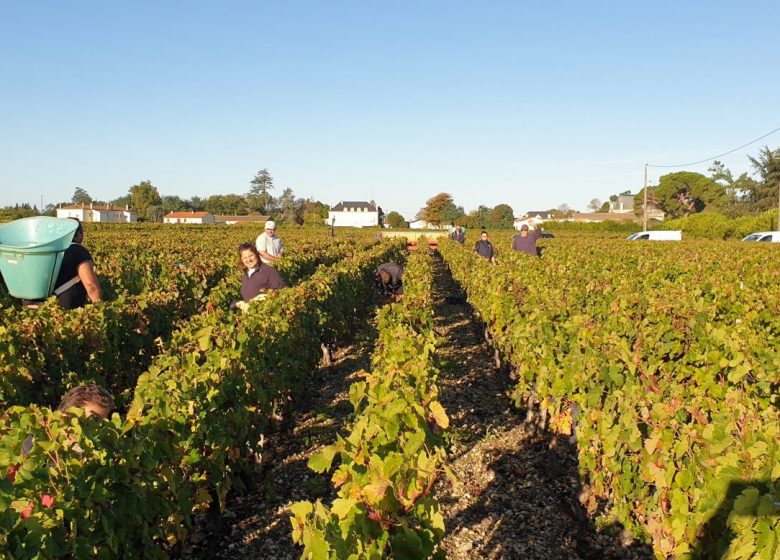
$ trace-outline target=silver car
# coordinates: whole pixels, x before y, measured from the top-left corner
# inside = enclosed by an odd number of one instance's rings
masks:
[[[752,233],[742,239],[742,241],[751,242],[780,242],[780,231],[768,231],[764,232],[760,232]]]

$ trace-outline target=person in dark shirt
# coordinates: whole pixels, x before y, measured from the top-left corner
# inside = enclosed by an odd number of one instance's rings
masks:
[[[375,270],[375,280],[377,289],[381,296],[390,297],[394,300],[398,300],[403,293],[402,280],[403,270],[400,265],[393,263],[383,263]]]
[[[533,232],[529,232],[529,228],[527,224],[521,226],[520,233],[513,236],[512,249],[515,251],[522,252],[534,256],[538,256],[536,242],[542,235],[541,227],[537,225]]]
[[[94,269],[94,263],[88,250],[81,245],[84,236],[83,227],[78,218],[69,217],[79,223],[71,244],[65,251],[60,269],[54,287],[54,295],[56,295],[61,306],[66,309],[73,309],[85,306],[88,301],[95,302],[100,301],[102,297],[101,287]],[[30,308],[37,308],[40,301],[30,301],[24,300],[24,304]]]
[[[288,285],[274,267],[263,264],[261,260],[260,255],[255,245],[248,243],[244,243],[239,246],[238,252],[239,254],[239,266],[244,272],[241,287],[241,295],[244,302],[247,302],[270,290],[277,290],[289,287]]]
[[[464,244],[465,238],[465,234],[462,229],[462,228],[459,224],[450,236],[451,239],[460,243],[460,244]]]
[[[81,245],[84,236],[82,225],[80,221],[70,247],[65,252],[62,264],[55,286],[55,293],[61,306],[67,309],[72,309],[85,306],[88,298],[93,303],[101,300],[102,294],[100,285],[94,269],[94,263],[88,250]]]
[[[483,230],[480,235],[480,239],[475,243],[474,249],[477,254],[495,264],[494,254],[494,250],[492,244],[488,238],[488,232]]]

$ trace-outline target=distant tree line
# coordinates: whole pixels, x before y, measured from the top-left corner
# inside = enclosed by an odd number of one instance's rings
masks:
[[[7,206],[1,209],[0,210],[0,221],[9,221],[39,215],[38,209],[31,205],[26,203],[22,204],[16,204],[12,206]]]
[[[162,221],[163,216],[171,212],[190,211],[203,211],[218,215],[271,215],[279,223],[289,225],[325,226],[330,206],[318,201],[296,197],[291,187],[285,188],[279,197],[275,197],[270,193],[274,188],[273,178],[267,169],[261,169],[249,183],[250,189],[246,194],[213,195],[203,198],[196,196],[185,198],[174,195],[161,195],[157,187],[148,179],[130,187],[127,194],[109,201],[94,200],[83,187],[77,187],[70,201],[47,205],[43,213],[54,216],[59,205],[82,204],[112,205],[121,208],[128,207],[137,212],[140,221]],[[15,219],[38,214],[38,209],[27,204],[0,209],[0,219]]]
[[[464,211],[462,206],[457,206],[454,201],[452,195],[445,193],[440,193],[427,200],[426,205],[418,213],[416,218],[427,222],[435,226],[450,225],[461,225],[467,228],[476,229],[512,229],[514,224],[514,211],[508,204],[499,204],[492,208],[482,205],[468,214]],[[391,212],[388,216],[388,222],[391,226],[390,217],[395,213]]]
[[[736,218],[744,216],[755,216],[778,207],[778,198],[780,194],[780,148],[772,150],[765,146],[756,157],[748,156],[752,169],[752,175],[746,172],[735,178],[730,170],[719,161],[715,161],[708,170],[708,175],[687,171],[674,172],[661,176],[657,185],[648,187],[648,204],[665,212],[666,216],[673,218],[685,217],[702,212],[716,212],[730,218]],[[635,196],[634,210],[637,215],[643,215],[644,189]]]

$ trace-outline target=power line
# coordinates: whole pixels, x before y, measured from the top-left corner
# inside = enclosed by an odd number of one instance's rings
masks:
[[[647,167],[658,168],[671,168],[692,166],[719,158],[737,151],[769,136],[780,130],[780,126],[764,135],[738,147],[718,155],[707,158],[697,161],[683,164],[673,165],[662,165],[646,164]]]

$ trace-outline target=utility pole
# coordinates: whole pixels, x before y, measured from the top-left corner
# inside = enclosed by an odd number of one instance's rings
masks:
[[[647,231],[647,205],[648,201],[647,190],[647,175],[648,165],[649,164],[645,163],[644,168],[644,186],[643,190],[644,194],[643,209],[643,231]]]

